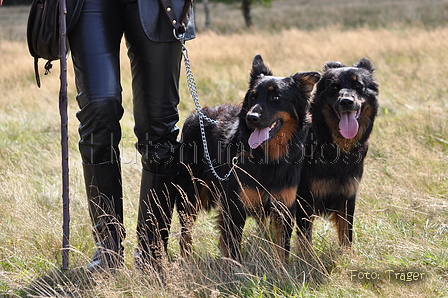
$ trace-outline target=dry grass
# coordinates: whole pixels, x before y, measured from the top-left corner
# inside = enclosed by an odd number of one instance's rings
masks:
[[[242,267],[220,259],[213,215],[202,214],[194,230],[194,259],[188,266],[180,263],[178,249],[179,227],[177,221],[173,226],[169,249],[171,273],[165,285],[160,285],[153,276],[141,276],[133,267],[134,232],[136,224],[140,168],[138,153],[132,148],[134,143],[129,69],[125,52],[122,60],[125,115],[123,121],[123,162],[125,202],[125,225],[129,234],[125,242],[126,267],[113,276],[89,278],[83,269],[93,250],[79,155],[77,151],[77,126],[72,70],[69,66],[69,94],[71,230],[71,270],[60,273],[61,214],[58,93],[58,67],[48,76],[42,78],[43,88],[35,87],[31,59],[28,54],[23,36],[26,8],[0,8],[0,14],[0,114],[0,223],[0,296],[71,297],[383,297],[448,297],[448,120],[448,88],[446,84],[448,57],[448,27],[398,26],[373,30],[368,28],[341,29],[339,24],[306,31],[293,28],[278,31],[257,29],[252,32],[217,34],[212,31],[200,33],[197,39],[187,44],[201,102],[205,105],[240,101],[247,87],[248,74],[253,56],[259,52],[276,75],[287,76],[297,71],[320,70],[323,63],[332,59],[351,65],[365,55],[375,64],[380,85],[380,112],[373,134],[355,217],[355,243],[352,251],[342,252],[337,248],[332,228],[325,220],[319,220],[314,236],[315,255],[307,257],[305,262],[295,247],[290,265],[280,265],[271,256],[272,248],[255,225],[251,222],[244,234]],[[383,272],[387,269],[416,271],[427,274],[423,282],[387,281],[364,283],[350,279],[350,270]],[[183,76],[181,90],[181,122],[193,108]]]

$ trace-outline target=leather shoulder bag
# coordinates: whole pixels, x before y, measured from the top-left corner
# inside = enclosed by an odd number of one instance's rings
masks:
[[[60,59],[59,48],[60,50],[59,42],[60,38],[59,29],[59,0],[33,0],[31,6],[27,24],[27,40],[29,51],[32,57],[34,57],[34,67],[36,82],[40,88],[40,80],[38,68],[38,61],[40,58],[48,60],[44,67],[45,69],[45,75],[49,73],[52,66],[51,62]],[[67,26],[67,34],[72,30],[80,14],[85,0],[66,0],[67,12],[66,20]]]

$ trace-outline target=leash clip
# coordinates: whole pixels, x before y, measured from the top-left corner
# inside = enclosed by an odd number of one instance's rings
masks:
[[[181,41],[182,44],[184,44],[185,40],[185,33],[181,33],[177,34],[177,32],[176,28],[173,28],[173,34],[176,39],[180,41]]]
[[[238,162],[238,160],[239,156],[237,155],[233,157],[232,160],[232,167],[233,167],[237,166]]]

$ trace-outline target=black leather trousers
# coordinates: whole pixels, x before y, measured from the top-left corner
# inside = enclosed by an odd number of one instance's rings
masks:
[[[140,195],[137,231],[138,237],[137,263],[140,269],[161,258],[167,242],[175,194],[172,186],[178,171],[178,129],[176,124],[179,120],[177,106],[179,102],[178,88],[182,50],[180,41],[160,43],[153,42],[148,39],[143,29],[136,0],[85,0],[83,10],[75,27],[69,36],[75,72],[76,85],[78,93],[77,98],[80,110],[76,115],[80,122],[79,129],[80,138],[79,147],[82,159],[90,212],[97,249],[92,260],[88,265],[90,271],[101,271],[121,266],[123,262],[122,242],[124,238],[122,192],[119,145],[121,138],[120,120],[123,114],[120,78],[120,44],[124,34],[131,66],[132,78],[134,129],[137,139],[136,148],[141,153],[143,170]]]
[[[85,0],[83,11],[76,26],[70,34],[69,39],[76,77],[77,99],[80,109],[76,116],[80,120],[79,132],[80,136],[79,149],[84,163],[97,164],[118,161],[120,157],[119,143],[121,138],[120,120],[123,114],[120,79],[120,43],[123,35],[125,36],[132,72],[132,84],[135,125],[134,129],[137,139],[136,147],[141,154],[143,168],[152,173],[169,175],[177,173],[178,156],[177,129],[178,113],[177,106],[179,102],[178,87],[181,57],[181,42],[156,43],[149,40],[144,33],[140,21],[137,2],[132,0]]]

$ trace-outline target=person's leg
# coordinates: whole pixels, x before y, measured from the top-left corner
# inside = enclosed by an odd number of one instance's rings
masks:
[[[95,242],[97,249],[92,260],[88,265],[88,269],[94,271],[100,271],[121,266],[123,259],[122,241],[126,235],[123,226],[123,208],[119,144],[121,136],[120,120],[123,113],[121,102],[121,94],[119,60],[119,48],[123,31],[121,22],[122,10],[117,1],[101,0],[86,0],[80,17],[69,37],[75,72],[76,87],[78,92],[77,99],[80,109],[76,116],[80,120],[79,132],[80,136],[79,147],[82,159],[85,182]]]
[[[142,176],[137,228],[138,246],[136,264],[143,269],[147,265],[158,267],[166,250],[176,190],[174,186],[178,172],[179,156],[179,145],[177,140],[178,130],[176,124],[179,119],[177,107],[179,100],[178,88],[180,71],[181,51],[181,42],[163,43],[156,43],[151,41],[146,37],[139,20],[137,3],[131,3],[128,7],[135,6],[134,10],[127,11],[125,26],[125,33],[131,65],[133,79],[132,83],[134,102],[135,133],[137,137],[136,149],[142,154]]]

